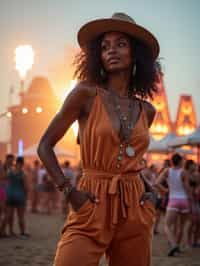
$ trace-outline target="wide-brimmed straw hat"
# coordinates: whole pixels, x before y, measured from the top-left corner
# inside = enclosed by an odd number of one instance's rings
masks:
[[[153,59],[156,59],[159,53],[159,44],[157,40],[152,33],[148,31],[148,30],[137,24],[136,23],[131,17],[124,13],[114,13],[111,18],[99,19],[91,21],[82,26],[78,32],[78,42],[81,48],[84,49],[89,42],[106,32],[116,31],[121,32],[127,34],[137,40],[138,40],[147,45],[151,51]]]

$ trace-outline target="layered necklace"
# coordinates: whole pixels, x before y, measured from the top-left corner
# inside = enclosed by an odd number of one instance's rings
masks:
[[[127,115],[122,112],[122,110],[119,99],[120,97],[116,92],[111,89],[109,89],[111,101],[120,123],[120,131],[119,136],[123,143],[124,141],[125,145],[125,152],[128,157],[134,157],[135,155],[135,151],[134,147],[130,144],[130,140],[133,127],[132,118],[133,109],[134,105],[134,101],[130,100],[128,106],[128,111]]]

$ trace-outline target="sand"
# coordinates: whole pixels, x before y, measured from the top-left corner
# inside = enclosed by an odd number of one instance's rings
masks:
[[[30,266],[49,266],[53,264],[53,259],[55,252],[57,242],[59,238],[60,228],[61,230],[64,220],[60,214],[54,214],[50,216],[43,214],[27,214],[27,224],[28,230],[31,235],[30,239],[23,240],[18,237],[16,238],[8,238],[0,239],[0,266],[21,266],[25,265]],[[168,249],[167,243],[163,235],[159,234],[154,237],[153,246],[153,251],[152,266],[200,266],[200,249],[185,250],[184,252],[177,257],[170,258],[165,255]],[[101,266],[106,266],[102,259]],[[19,232],[16,226],[15,233]]]

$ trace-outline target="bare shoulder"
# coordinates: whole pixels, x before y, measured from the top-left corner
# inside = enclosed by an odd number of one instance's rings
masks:
[[[81,81],[83,82],[79,82],[75,87],[74,90],[73,90],[75,94],[82,96],[89,97],[94,97],[96,94],[96,86],[89,83],[85,81]]]
[[[61,112],[59,113],[64,113],[68,112],[68,114],[70,109],[70,113],[76,110],[76,112],[81,110],[87,103],[91,97],[95,96],[96,94],[96,88],[93,84],[93,86],[90,84],[86,82],[79,82],[69,94],[66,98],[61,109]]]
[[[147,101],[143,101],[143,105],[147,115],[149,127],[150,127],[153,122],[156,112],[156,110],[154,106],[149,102]]]

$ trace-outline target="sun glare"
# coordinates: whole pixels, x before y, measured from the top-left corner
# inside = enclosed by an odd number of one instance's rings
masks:
[[[64,89],[63,90],[61,93],[59,98],[60,98],[61,103],[63,103],[66,98],[76,85],[77,83],[77,79],[73,79],[75,80],[71,80],[68,87]],[[75,136],[77,137],[78,133],[78,122],[76,121],[72,124],[71,128],[72,126],[73,131]]]
[[[63,103],[66,98],[76,85],[77,83],[77,79],[73,79],[75,80],[71,80],[68,87],[63,89],[61,92],[59,99],[60,99],[61,103]]]

